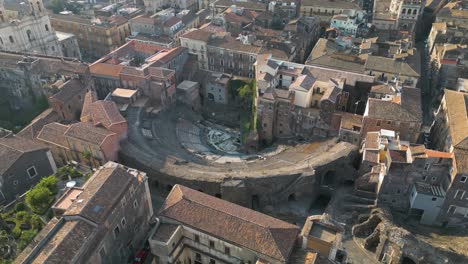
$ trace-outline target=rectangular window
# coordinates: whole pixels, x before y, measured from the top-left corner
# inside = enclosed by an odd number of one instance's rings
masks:
[[[448,208],[447,214],[452,215],[455,213],[456,207],[457,206],[451,205],[450,204],[449,210]]]
[[[114,233],[114,237],[117,238],[120,233],[120,229],[118,225],[114,228],[113,233]]]
[[[230,255],[230,248],[229,247],[225,247],[225,253],[226,255]]]
[[[195,235],[195,242],[200,242],[200,238],[199,235]]]
[[[216,261],[212,259],[211,258],[209,264],[216,264]]]
[[[29,168],[28,167],[27,172],[30,178],[32,178],[36,176],[37,176],[37,172],[34,166],[33,166]]]
[[[215,246],[215,242],[211,240],[210,239],[209,244],[210,248],[214,248]]]
[[[381,120],[377,120],[377,124],[375,125],[380,126],[381,124]]]
[[[106,256],[106,251],[104,245],[100,250],[99,253],[102,261],[103,260],[104,260]]]

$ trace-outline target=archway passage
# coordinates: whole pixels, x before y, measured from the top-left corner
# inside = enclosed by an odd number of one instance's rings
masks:
[[[253,210],[254,208],[254,210],[259,208],[260,201],[259,200],[259,196],[257,195],[252,195],[251,206]]]
[[[335,171],[331,170],[325,173],[322,179],[322,185],[333,185],[335,181]]]
[[[404,264],[416,264],[416,263],[415,261],[408,257],[403,257],[403,259],[401,263]]]

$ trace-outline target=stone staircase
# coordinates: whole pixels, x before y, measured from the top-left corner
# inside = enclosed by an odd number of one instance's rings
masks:
[[[343,203],[343,208],[348,211],[355,211],[361,214],[368,213],[375,207],[376,203],[375,199],[364,197],[356,196],[358,195],[355,194],[351,195],[346,195],[343,197],[344,205]]]

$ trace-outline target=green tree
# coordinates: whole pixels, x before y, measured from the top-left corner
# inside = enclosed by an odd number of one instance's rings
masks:
[[[22,211],[26,211],[27,207],[26,206],[23,202],[20,202],[16,204],[15,207],[15,211],[18,212]]]
[[[52,202],[54,197],[53,193],[47,188],[42,186],[36,186],[36,187],[29,191],[26,195],[26,202],[33,212],[40,214],[44,213],[48,208]]]
[[[57,183],[58,181],[56,177],[54,176],[49,176],[41,179],[39,183],[38,183],[36,187],[44,187],[54,194],[56,194],[58,191]]]
[[[37,231],[32,229],[31,230],[23,231],[20,237],[20,240],[17,246],[18,246],[19,249],[22,250],[31,242],[37,233]]]
[[[43,223],[43,222],[40,217],[36,215],[32,215],[30,221],[30,222],[32,229],[37,230],[38,230],[42,229]]]
[[[0,230],[0,247],[6,245],[8,243],[9,239],[8,233],[4,230]]]

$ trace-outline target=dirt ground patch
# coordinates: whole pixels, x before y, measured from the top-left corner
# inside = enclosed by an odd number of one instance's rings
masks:
[[[444,249],[460,255],[468,256],[468,243],[466,242],[468,237],[468,231],[464,229],[460,228],[453,228],[435,227],[425,226],[418,224],[417,220],[411,219],[406,219],[403,217],[395,214],[395,221],[402,227],[409,231],[413,234],[419,239],[438,248]]]

